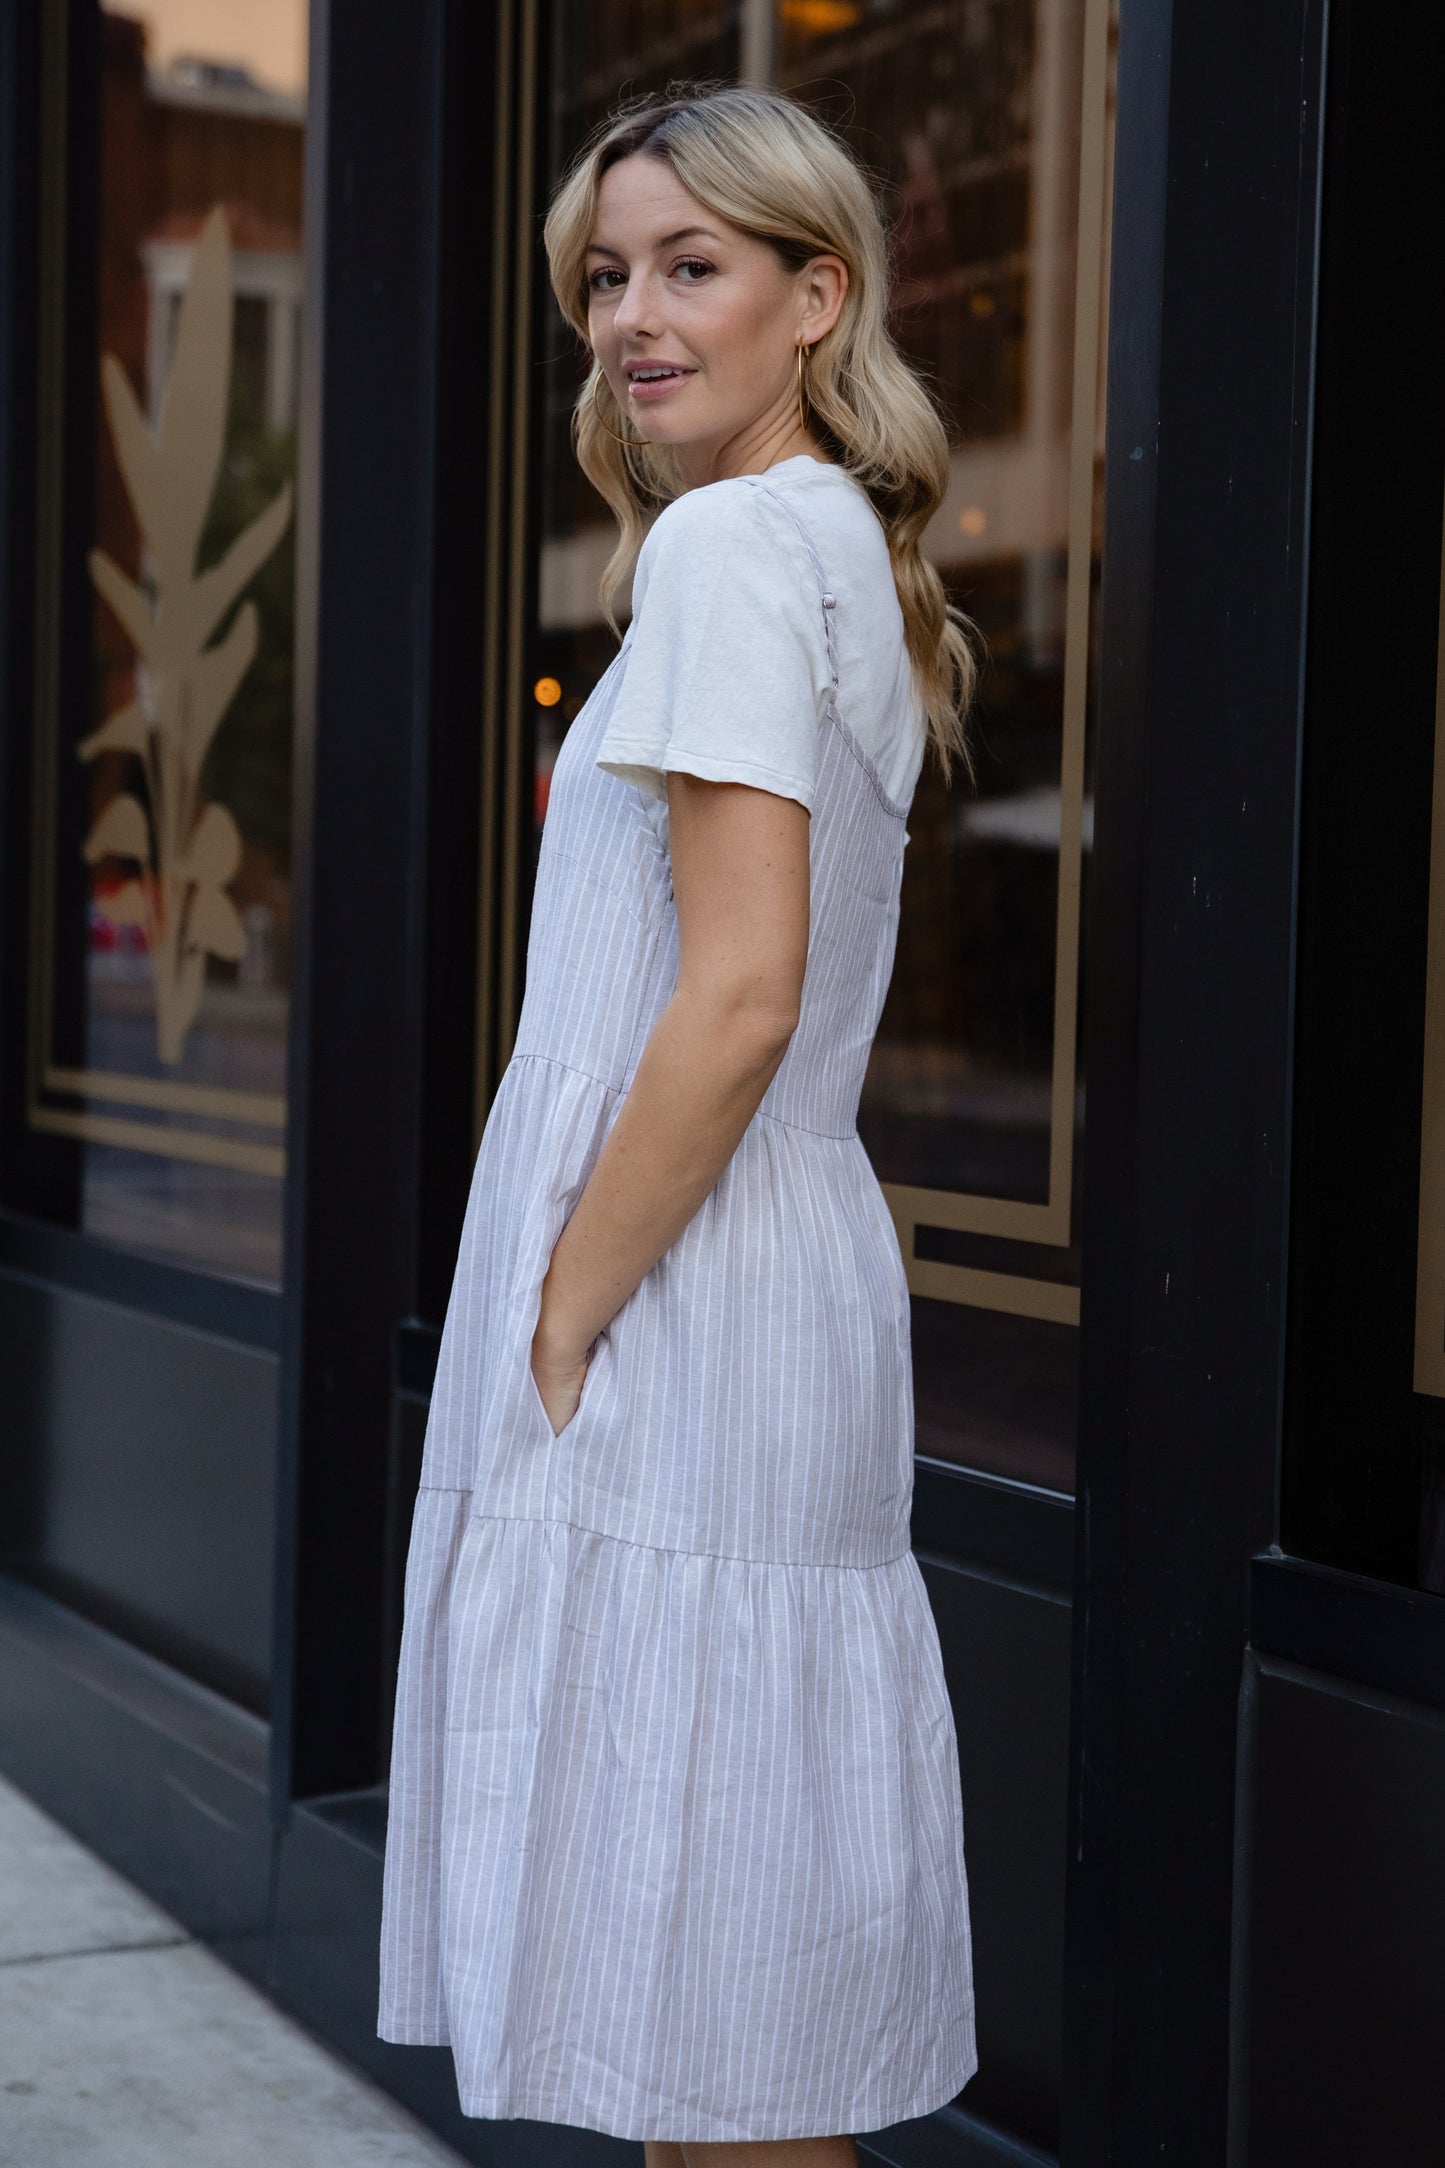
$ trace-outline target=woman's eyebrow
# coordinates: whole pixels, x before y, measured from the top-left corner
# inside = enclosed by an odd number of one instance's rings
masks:
[[[721,237],[707,228],[699,226],[691,226],[660,236],[653,246],[656,250],[690,237],[699,236],[720,242]],[[586,254],[600,253],[614,255],[624,253],[607,244],[595,243],[587,247]]]

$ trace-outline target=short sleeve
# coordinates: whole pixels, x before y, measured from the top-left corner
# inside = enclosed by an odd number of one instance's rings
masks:
[[[816,777],[818,731],[832,688],[818,582],[803,540],[785,508],[740,477],[690,490],[662,511],[642,547],[634,579],[634,609],[625,674],[597,752],[597,765],[665,802],[667,772],[683,770],[709,780],[736,781],[797,799],[811,811]]]

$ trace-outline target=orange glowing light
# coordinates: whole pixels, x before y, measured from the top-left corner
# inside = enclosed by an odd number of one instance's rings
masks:
[[[534,698],[537,703],[545,707],[555,706],[562,698],[562,689],[559,681],[552,677],[542,677],[534,684]]]
[[[825,36],[853,27],[862,15],[862,8],[853,0],[780,0],[778,13],[781,20],[807,35]]]

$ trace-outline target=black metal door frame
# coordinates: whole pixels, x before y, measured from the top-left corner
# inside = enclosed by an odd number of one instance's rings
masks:
[[[1243,0],[1124,0],[1120,41],[1091,975],[1066,2011],[1063,2158],[1070,2168],[1226,2158],[1236,1714],[1248,1626],[1249,1560],[1274,1541],[1282,1394],[1292,1073],[1295,914],[1325,0],[1258,8]]]

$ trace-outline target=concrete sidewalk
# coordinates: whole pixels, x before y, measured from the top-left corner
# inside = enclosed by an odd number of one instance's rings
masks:
[[[15,1790],[0,1782],[0,2168],[333,2168],[455,2168],[459,2156],[283,2016],[266,1999]]]

